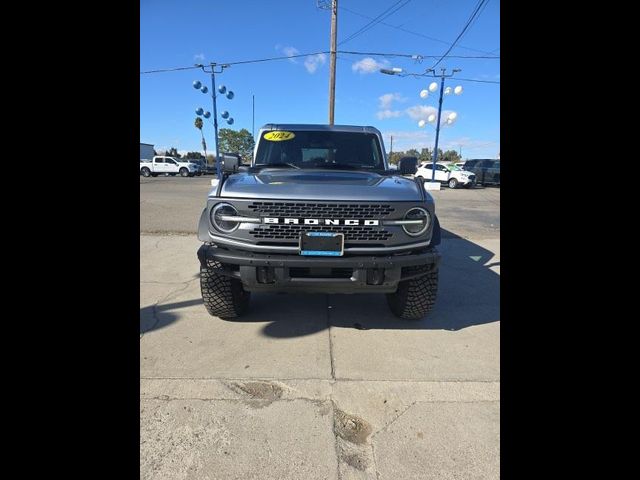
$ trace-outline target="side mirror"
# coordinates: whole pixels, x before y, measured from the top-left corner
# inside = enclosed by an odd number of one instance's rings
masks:
[[[240,160],[235,157],[222,157],[222,171],[225,173],[235,173],[238,171],[240,164]]]
[[[398,163],[398,167],[401,175],[411,175],[416,173],[417,169],[417,164],[418,160],[417,157],[402,157]]]

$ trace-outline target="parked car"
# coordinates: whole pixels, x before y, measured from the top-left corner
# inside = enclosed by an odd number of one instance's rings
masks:
[[[184,177],[190,176],[201,175],[200,167],[191,160],[182,159],[166,156],[154,156],[151,161],[141,161],[140,166],[140,174],[145,177],[154,176],[154,177],[160,174],[175,175],[180,175]]]
[[[460,162],[456,162],[449,164],[449,167],[455,167],[455,168],[460,170],[464,170],[465,161],[458,161]]]
[[[476,176],[476,183],[486,185],[490,184],[500,186],[500,160],[492,159],[471,159],[466,161],[464,168],[467,171],[474,173]]]
[[[457,167],[451,167],[438,161],[436,164],[435,180],[447,185],[453,189],[462,186],[469,188],[475,184],[475,175],[466,171],[457,169]],[[419,166],[415,175],[417,177],[421,177],[428,181],[430,181],[432,177],[432,172],[433,162],[422,162]]]
[[[214,164],[209,165],[206,159],[192,159],[190,161],[198,165],[198,166],[202,175],[213,173],[215,173],[216,169]]]

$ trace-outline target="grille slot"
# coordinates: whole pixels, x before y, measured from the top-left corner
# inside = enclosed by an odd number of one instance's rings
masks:
[[[380,218],[387,217],[396,210],[394,207],[388,204],[357,204],[290,202],[254,202],[247,206],[252,211],[261,216],[299,218],[297,217],[310,218],[320,218],[347,219],[352,218],[365,219]]]
[[[290,224],[286,225],[274,224],[272,225],[262,225],[248,232],[256,239],[291,240],[293,239],[297,240],[302,232],[307,231],[327,231],[339,233],[343,233],[345,237],[345,241],[386,241],[394,235],[384,228],[371,226],[349,226],[341,225],[337,226],[313,225],[298,225]]]

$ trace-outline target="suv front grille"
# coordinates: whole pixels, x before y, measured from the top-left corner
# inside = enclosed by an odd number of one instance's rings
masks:
[[[365,226],[347,226],[341,225],[337,226],[297,225],[290,224],[286,225],[263,225],[254,229],[249,232],[255,239],[293,240],[297,240],[302,232],[307,231],[327,231],[339,233],[343,233],[345,237],[345,242],[350,241],[385,241],[392,237],[393,234],[381,227]]]
[[[294,202],[254,202],[248,205],[248,208],[261,216],[299,218],[299,217],[316,218],[332,218],[347,219],[351,218],[366,219],[376,219],[388,216],[395,211],[395,208],[388,204],[353,204]]]

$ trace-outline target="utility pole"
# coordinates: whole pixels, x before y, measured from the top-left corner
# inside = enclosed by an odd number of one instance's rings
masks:
[[[255,133],[254,135],[255,127],[255,95],[252,95],[252,135],[254,138],[255,141]]]
[[[337,33],[337,22],[338,0],[332,0],[331,35],[330,60],[329,101],[329,125],[334,125],[335,92],[336,57]]]

